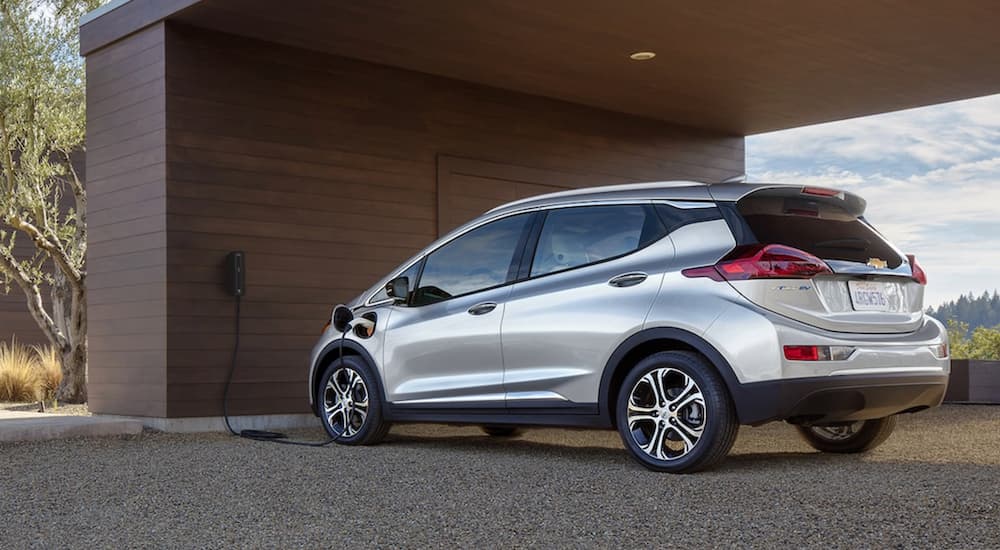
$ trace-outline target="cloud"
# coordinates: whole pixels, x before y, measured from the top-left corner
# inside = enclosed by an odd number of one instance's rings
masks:
[[[1000,286],[996,273],[1000,272],[1000,95],[960,102],[748,137],[748,180],[830,186],[857,192],[868,201],[867,217],[900,248],[915,253],[931,277],[925,301],[932,305],[971,291],[977,293]]]
[[[868,172],[876,171],[901,175],[1000,155],[1000,95],[971,100],[830,123],[754,136],[748,140],[748,168],[755,171],[763,164],[773,167],[799,163],[803,159],[810,159],[828,167],[850,165]]]

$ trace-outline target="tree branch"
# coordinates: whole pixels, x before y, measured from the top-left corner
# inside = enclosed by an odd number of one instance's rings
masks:
[[[13,152],[10,141],[10,135],[7,130],[6,121],[6,115],[0,110],[0,138],[3,144],[2,159],[2,165],[4,169],[4,174],[6,182],[6,188],[3,190],[8,194],[13,193],[14,189],[14,179]]]
[[[13,279],[22,290],[26,298],[29,311],[43,330],[52,345],[61,350],[68,348],[68,341],[66,337],[58,328],[50,315],[46,312],[39,287],[31,281],[27,274],[23,272],[16,260],[5,251],[0,251],[0,270]]]
[[[87,230],[87,200],[85,187],[73,165],[71,154],[63,150],[63,152],[71,177],[70,186],[73,192],[75,198],[76,204],[75,214],[76,218],[76,230],[77,242],[79,246],[86,246]]]
[[[7,220],[8,225],[29,235],[32,239],[36,247],[47,252],[59,269],[66,275],[71,287],[78,288],[80,284],[81,272],[73,266],[69,257],[59,241],[54,242],[50,240],[35,226],[16,215],[10,215]]]

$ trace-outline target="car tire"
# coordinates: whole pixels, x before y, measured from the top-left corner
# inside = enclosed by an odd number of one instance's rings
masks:
[[[316,402],[324,429],[337,443],[347,445],[370,445],[380,442],[389,431],[390,424],[384,420],[380,387],[372,371],[365,361],[355,356],[346,356],[336,360],[327,367],[320,379],[317,389]]]
[[[625,377],[616,400],[617,427],[624,444],[634,459],[650,470],[673,473],[694,473],[714,466],[727,455],[735,441],[739,427],[734,407],[724,382],[711,364],[701,354],[685,351],[667,351],[653,354],[640,361]]]
[[[515,437],[521,434],[521,430],[514,426],[494,425],[485,425],[481,427],[486,434],[492,437],[501,437],[499,438]]]
[[[859,453],[871,450],[883,443],[892,433],[896,424],[896,415],[884,418],[860,421],[840,426],[797,426],[798,432],[808,444],[817,450],[829,453]]]

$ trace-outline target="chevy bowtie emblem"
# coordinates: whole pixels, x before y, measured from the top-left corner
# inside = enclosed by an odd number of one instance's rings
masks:
[[[879,269],[883,269],[887,267],[887,262],[879,258],[868,258],[867,265],[873,268]]]

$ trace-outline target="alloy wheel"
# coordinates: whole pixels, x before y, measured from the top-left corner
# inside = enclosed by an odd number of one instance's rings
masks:
[[[352,368],[346,367],[335,370],[330,377],[324,391],[324,410],[329,426],[340,437],[352,437],[360,431],[368,417],[369,407],[369,395],[368,388],[360,374]]]
[[[675,368],[664,367],[655,369],[642,376],[633,387],[629,395],[627,411],[628,428],[634,441],[645,454],[657,460],[675,460],[685,456],[692,451],[701,439],[706,425],[707,411],[702,391],[692,377]]]

